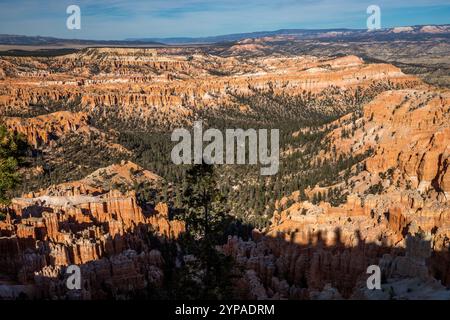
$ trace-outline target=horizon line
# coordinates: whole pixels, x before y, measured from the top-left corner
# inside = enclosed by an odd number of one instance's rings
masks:
[[[356,31],[379,32],[390,29],[406,27],[438,26],[450,26],[450,23],[438,24],[433,24],[428,24],[403,25],[383,27],[376,30],[369,30],[366,28],[348,28],[344,27],[328,28],[284,28],[272,30],[263,30],[246,32],[228,33],[219,34],[204,36],[184,36],[152,37],[128,37],[120,39],[103,39],[81,38],[66,38],[49,35],[32,35],[22,34],[0,33],[0,36],[16,36],[34,38],[48,38],[58,40],[90,41],[95,42],[117,42],[122,41],[126,42],[137,41],[154,41],[161,40],[184,39],[203,39],[242,35],[249,35],[261,33],[274,33],[284,31],[316,31],[320,32],[341,30],[344,31]]]

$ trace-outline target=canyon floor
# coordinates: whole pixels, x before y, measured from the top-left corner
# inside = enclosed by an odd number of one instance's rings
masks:
[[[215,250],[230,263],[230,297],[243,299],[450,299],[450,92],[448,88],[448,42],[430,43],[419,58],[406,49],[394,59],[393,49],[376,44],[379,59],[370,56],[366,46],[325,45],[281,36],[241,40],[230,44],[151,48],[85,48],[66,55],[0,56],[0,115],[3,127],[22,136],[28,146],[20,171],[21,183],[9,194],[12,200],[1,208],[0,233],[0,299],[168,299],[177,297],[176,276],[190,277],[188,283],[201,287],[202,271],[194,276],[188,273],[199,257],[183,247],[183,236],[190,228],[183,219],[185,178],[189,166],[172,164],[170,157],[172,129],[191,126],[196,119],[213,128],[280,128],[280,170],[275,176],[260,176],[258,165],[216,165],[218,190],[222,193],[230,222]],[[71,265],[80,265],[83,280],[81,290],[69,290],[66,285],[66,269]],[[370,264],[379,266],[382,274],[381,290],[368,290],[366,283]],[[423,43],[408,44],[417,51]]]

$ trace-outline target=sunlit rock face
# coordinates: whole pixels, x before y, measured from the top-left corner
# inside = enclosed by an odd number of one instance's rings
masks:
[[[8,75],[0,80],[0,109],[2,113],[15,114],[26,113],[27,109],[39,109],[41,105],[52,104],[76,105],[88,115],[101,113],[106,117],[119,117],[126,120],[139,120],[142,124],[149,123],[155,126],[174,127],[191,122],[196,110],[231,106],[235,104],[231,94],[248,93],[250,88],[261,89],[271,89],[276,93],[296,94],[305,91],[317,92],[329,87],[352,88],[368,86],[377,81],[389,81],[400,84],[418,81],[415,77],[403,74],[400,69],[388,64],[367,64],[361,59],[355,56],[327,59],[308,56],[294,57],[266,56],[268,57],[243,58],[238,55],[230,57],[221,57],[203,53],[181,54],[175,49],[161,49],[98,48],[84,50],[78,53],[52,58],[31,58],[5,57],[0,60],[3,72]]]
[[[24,136],[30,145],[35,148],[41,147],[45,145],[50,145],[55,140],[70,132],[79,132],[87,135],[91,129],[88,125],[88,117],[86,113],[72,113],[68,111],[62,111],[32,118],[27,118],[9,117],[5,119],[5,124],[10,130],[15,132]]]

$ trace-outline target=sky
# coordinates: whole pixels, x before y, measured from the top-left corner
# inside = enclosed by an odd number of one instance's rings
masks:
[[[381,26],[385,28],[399,26],[426,24],[450,24],[450,0],[309,0],[77,0],[0,0],[0,34],[10,34],[50,36],[62,38],[70,38],[104,40],[120,40],[128,38],[191,37],[210,36],[237,33],[295,28],[302,29],[346,28],[365,29],[368,16],[366,10],[369,5],[378,5],[381,10]],[[65,22],[69,16],[65,11],[69,5],[79,5],[81,12],[81,30],[68,30]]]

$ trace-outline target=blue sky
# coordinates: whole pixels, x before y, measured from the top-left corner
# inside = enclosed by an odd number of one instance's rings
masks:
[[[307,28],[311,29],[330,28],[366,28],[366,8],[373,3],[381,7],[382,27],[400,26],[422,24],[443,24],[450,23],[450,0],[344,0],[340,1],[332,0],[95,0],[0,0],[0,33],[13,34],[51,36],[67,38],[100,39],[121,39],[135,37],[166,37],[189,36],[206,36],[245,32],[274,30],[288,28]],[[67,30],[66,25],[66,7],[72,4],[80,5],[81,11],[81,30]]]

